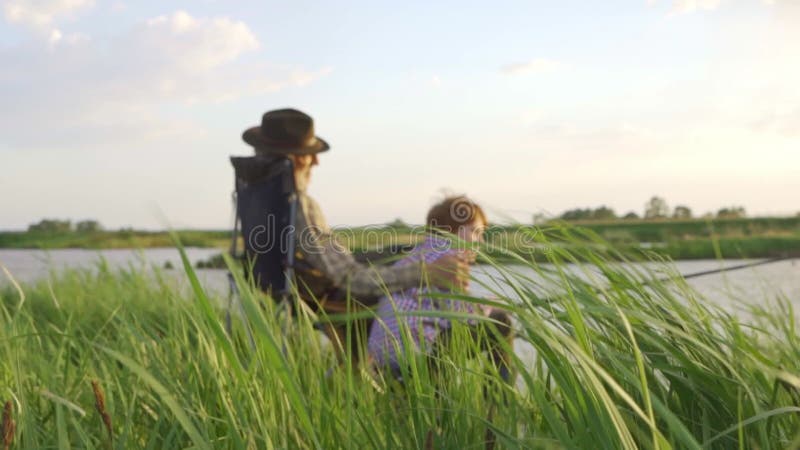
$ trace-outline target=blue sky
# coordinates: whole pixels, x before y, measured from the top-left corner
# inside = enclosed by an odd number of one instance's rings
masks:
[[[229,227],[232,175],[227,156],[251,151],[239,137],[265,110],[294,105],[315,117],[318,134],[333,145],[315,172],[310,191],[318,199],[332,224],[382,223],[398,217],[420,223],[429,205],[446,191],[467,193],[485,206],[494,220],[529,220],[533,213],[557,214],[568,208],[607,205],[622,213],[641,210],[650,195],[664,196],[670,205],[685,204],[699,214],[736,203],[754,214],[793,214],[800,209],[800,85],[800,4],[791,0],[522,1],[485,4],[458,2],[419,3],[335,2],[0,0],[4,20],[0,24],[0,160],[0,229],[20,229],[44,217],[99,220],[108,227],[162,228],[162,213],[173,226],[207,228]]]

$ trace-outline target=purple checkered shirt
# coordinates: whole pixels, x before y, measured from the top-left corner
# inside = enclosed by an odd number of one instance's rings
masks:
[[[433,311],[442,310],[475,313],[475,307],[470,303],[449,299],[432,299],[424,294],[432,292],[445,293],[449,291],[436,288],[423,288],[415,287],[391,294],[380,299],[376,310],[377,316],[370,329],[368,344],[368,352],[375,363],[380,366],[388,366],[395,370],[399,368],[399,361],[405,353],[401,330],[407,326],[411,339],[415,345],[415,350],[427,353],[433,348],[433,344],[441,330],[451,328],[451,321],[445,318],[414,316],[413,311]],[[450,245],[449,241],[439,237],[429,236],[423,243],[419,245],[408,255],[394,264],[398,266],[421,262],[430,263],[445,255],[456,252]],[[398,313],[413,313],[408,315],[398,315]]]

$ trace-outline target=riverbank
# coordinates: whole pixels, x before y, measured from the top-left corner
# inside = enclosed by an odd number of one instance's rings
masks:
[[[500,256],[506,251],[513,251],[538,260],[546,257],[547,245],[543,245],[540,237],[558,235],[564,226],[590,234],[624,252],[651,252],[661,257],[673,259],[756,258],[800,255],[800,217],[699,220],[621,220],[606,222],[579,222],[574,224],[548,223],[541,226],[491,226],[485,237],[491,245],[488,251],[494,256]],[[168,247],[174,244],[168,231],[147,231],[123,230],[82,233],[0,232],[0,248],[29,248],[44,249],[77,248],[92,249]],[[417,241],[423,233],[422,227],[380,225],[376,226],[335,229],[338,240],[356,254],[363,256],[388,247],[400,249]],[[178,230],[183,245],[190,247],[226,249],[230,243],[230,232],[226,230]],[[560,245],[558,236],[548,240],[551,245]]]
[[[173,247],[175,242],[168,231],[118,230],[120,231],[68,232],[53,233],[39,232],[0,232],[0,248],[35,249],[64,249],[68,248],[91,249],[153,248]],[[178,235],[186,247],[212,248],[224,248],[230,241],[230,232],[223,230],[177,230]]]

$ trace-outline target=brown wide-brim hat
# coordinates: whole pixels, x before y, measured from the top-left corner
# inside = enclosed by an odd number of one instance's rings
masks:
[[[252,127],[244,131],[242,137],[245,142],[255,148],[256,153],[263,154],[314,154],[325,151],[330,148],[327,142],[315,135],[313,120],[310,116],[296,109],[286,108],[263,113],[261,125]]]

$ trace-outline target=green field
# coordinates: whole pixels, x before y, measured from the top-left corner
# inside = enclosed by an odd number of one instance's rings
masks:
[[[800,217],[788,217],[786,218],[750,218],[705,220],[701,219],[681,220],[664,219],[658,220],[637,220],[589,221],[566,224],[591,231],[604,241],[625,249],[645,249],[672,259],[733,258],[770,257],[800,254]],[[498,227],[496,233],[514,233],[515,227]],[[550,223],[541,227],[545,231],[552,226],[559,227],[559,223]]]
[[[38,232],[0,232],[0,248],[58,249],[69,248],[100,249],[125,248],[144,248],[169,247],[174,244],[168,231],[149,231],[125,230],[123,231],[71,232],[52,233]],[[204,230],[177,230],[179,235],[187,247],[216,247],[223,248],[229,243],[230,231]]]
[[[779,235],[800,235],[800,217],[757,217],[751,218],[716,219],[711,220],[699,219],[680,220],[670,219],[638,220],[619,220],[608,222],[577,222],[573,224],[587,228],[601,235],[609,234],[613,236],[615,232],[630,234],[630,238],[638,242],[661,242],[679,239],[706,237],[713,235],[724,237],[745,237]]]
[[[223,329],[223,299],[209,298],[197,283],[189,293],[176,289],[163,273],[145,268],[115,272],[100,263],[96,271],[69,271],[51,281],[0,290],[0,400],[9,402],[16,425],[10,449],[59,448],[95,448],[99,449],[422,448],[430,438],[433,448],[483,448],[488,435],[502,448],[525,449],[665,449],[800,448],[800,342],[790,301],[782,297],[757,299],[748,309],[753,319],[745,324],[695,293],[677,274],[672,282],[649,282],[664,275],[641,268],[627,269],[608,262],[626,257],[573,229],[556,236],[537,235],[538,243],[550,246],[552,238],[570,245],[552,246],[547,267],[517,258],[550,282],[542,284],[503,269],[500,282],[512,291],[489,302],[510,310],[516,319],[517,346],[527,343],[536,350],[530,360],[515,360],[516,386],[508,386],[475,355],[476,349],[458,327],[453,342],[440,356],[435,373],[411,358],[405,385],[365,368],[338,363],[331,346],[323,343],[312,324],[326,319],[304,314],[289,319],[274,303],[240,282],[245,315],[235,319],[233,337]],[[587,261],[600,270],[590,284],[568,271],[565,263]],[[99,412],[95,391],[104,395]],[[466,296],[467,301],[488,302]]]
[[[783,218],[756,218],[701,220],[617,220],[609,222],[586,221],[567,225],[588,230],[596,234],[598,238],[625,250],[643,250],[674,259],[755,258],[800,255],[800,217]],[[0,232],[0,248],[41,248],[48,249],[71,248],[145,248],[170,246],[172,242],[168,231],[103,231],[87,233],[70,232],[53,234],[32,232]],[[338,239],[358,255],[386,246],[411,244],[421,237],[422,227],[377,226],[336,229]],[[554,222],[534,228],[518,225],[506,226],[496,225],[489,228],[486,238],[498,249],[493,253],[496,257],[506,250],[530,254],[530,233],[552,234],[565,224]],[[229,244],[230,232],[225,230],[181,230],[177,232],[186,246],[226,249]],[[535,250],[530,256],[540,260],[547,257]]]

